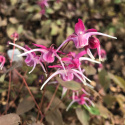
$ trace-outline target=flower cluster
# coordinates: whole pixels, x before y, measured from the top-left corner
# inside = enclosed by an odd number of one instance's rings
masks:
[[[56,50],[53,44],[49,47],[48,48],[42,45],[34,44],[33,45],[37,47],[36,49],[32,49],[27,46],[23,47],[13,43],[8,43],[15,46],[23,50],[25,52],[18,56],[26,56],[25,61],[26,65],[34,68],[28,73],[31,73],[34,69],[36,65],[36,64],[40,64],[44,72],[48,75],[45,67],[46,62],[48,64],[55,62],[57,64],[55,65],[49,65],[48,68],[53,68],[57,70],[50,76],[47,79],[42,85],[41,90],[42,90],[45,85],[54,77],[57,75],[62,78],[63,81],[69,81],[73,80],[83,84],[84,86],[93,87],[87,82],[91,82],[91,80],[86,77],[84,72],[86,71],[82,68],[82,62],[86,62],[85,61],[94,63],[101,64],[100,60],[101,61],[105,60],[106,56],[106,52],[105,51],[101,49],[99,39],[92,35],[100,35],[105,36],[116,39],[117,38],[106,34],[104,34],[99,32],[98,33],[96,29],[91,29],[85,30],[85,27],[81,19],[78,19],[78,23],[75,24],[75,32],[68,37]],[[68,107],[67,110],[68,110],[71,105],[75,102],[76,102],[81,105],[85,105],[84,104],[89,108],[89,105],[85,102],[88,101],[93,107],[94,105],[89,98],[86,97],[86,95],[90,95],[82,88],[82,90],[81,91],[85,94],[80,95],[78,91],[73,91],[72,101]],[[77,54],[75,52],[65,53],[61,51],[60,50],[62,46],[66,43],[71,42],[69,41],[73,41],[77,49],[80,48],[84,48],[84,50],[83,50]],[[42,0],[39,4],[44,7],[47,6],[48,6],[47,1],[48,0]],[[93,55],[91,51],[91,49],[97,49],[97,52]],[[63,87],[63,95],[66,93],[67,89],[68,88]],[[95,58],[98,54],[99,58],[99,61],[96,61]],[[38,55],[34,52],[39,52],[40,54]],[[85,57],[85,56],[87,53],[89,57]],[[44,2],[44,6],[43,4]]]

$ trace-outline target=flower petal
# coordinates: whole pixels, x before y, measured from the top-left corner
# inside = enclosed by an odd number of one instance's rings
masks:
[[[76,55],[76,58],[79,58],[88,53],[84,50],[82,51]]]
[[[47,83],[47,82],[55,76],[59,74],[65,73],[64,72],[64,70],[61,70],[57,71],[50,76],[43,84],[40,89],[41,91],[43,88]]]
[[[33,45],[44,49],[46,49],[48,48],[42,45],[32,43]]]
[[[53,53],[50,51],[46,52],[48,53],[43,53],[43,58],[47,63],[51,63],[54,62],[55,58],[55,54],[54,56]]]
[[[85,33],[92,32],[97,32],[97,30],[95,29],[89,29],[85,31]]]
[[[85,32],[85,27],[81,19],[78,19],[78,23],[75,24],[75,32],[77,35],[81,32],[85,33],[83,32]]]

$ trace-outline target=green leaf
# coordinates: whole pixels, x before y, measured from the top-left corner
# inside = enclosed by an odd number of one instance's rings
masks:
[[[35,16],[34,14],[31,20],[34,21],[41,20],[41,14],[40,13],[36,13]]]
[[[73,33],[74,31],[71,27],[67,27],[67,37]]]
[[[45,116],[47,123],[48,121],[49,125],[53,125],[51,124],[56,125],[64,125],[63,122],[62,115],[60,111],[58,110],[60,109],[57,109],[53,110],[47,111],[46,118]]]
[[[51,14],[53,14],[54,13],[53,9],[49,8],[47,8],[46,11],[46,13]]]
[[[100,113],[100,117],[101,116],[106,119],[110,117],[112,115],[110,111],[100,103],[96,104],[96,107],[98,107]]]
[[[99,71],[99,79],[100,83],[104,88],[105,92],[109,87],[110,81],[110,79],[107,72],[105,72],[107,71],[103,69],[103,71],[102,69],[100,73]]]
[[[7,74],[2,74],[4,75],[0,76],[0,83],[3,83],[4,82],[5,76]]]
[[[117,95],[115,96],[117,101],[119,104],[121,110],[125,115],[125,109],[124,111],[125,107],[124,103],[125,99],[125,95],[124,97],[122,94]]]
[[[85,66],[84,69],[85,69],[85,73],[88,75],[95,75],[96,73],[96,69],[92,66]]]
[[[59,96],[55,96],[51,104],[50,109],[55,108],[53,107],[58,106],[58,108],[62,109],[66,109],[66,107],[62,100],[59,98],[57,97]],[[46,91],[45,93],[45,97],[48,99],[49,103],[51,99],[53,95],[53,93],[49,91],[47,91]],[[48,88],[46,89],[48,90]],[[52,88],[51,89],[52,91]]]
[[[45,22],[42,24],[41,34],[43,36],[47,35],[48,33],[49,35],[51,23],[51,20],[49,20]],[[42,21],[40,22],[42,23]]]
[[[17,26],[12,24],[8,24],[10,25],[7,25],[7,30],[6,28],[7,32],[6,30],[8,37],[12,39],[11,35],[15,32],[17,32]]]
[[[11,1],[11,5],[13,5],[17,4],[18,0],[9,0]]]
[[[53,36],[58,34],[59,28],[55,23],[52,23],[51,28],[51,35]]]
[[[86,108],[88,107],[84,105],[84,106],[91,114],[96,115],[100,115],[100,112],[98,108],[96,107],[91,106],[90,109]]]
[[[22,102],[20,102],[17,108],[16,112],[18,115],[25,114],[23,113],[27,112],[33,108],[34,108],[35,104],[31,97],[27,97],[29,98],[24,98]]]
[[[76,114],[80,122],[84,125],[89,125],[88,121],[89,119],[89,115],[87,111],[81,108],[76,108]]]
[[[107,95],[103,97],[103,99],[106,104],[110,109],[111,107],[112,106],[115,101],[116,103],[116,97],[117,96]]]
[[[79,90],[83,89],[82,88],[80,84],[81,83],[79,83],[75,81],[63,81],[61,78],[57,77],[56,76],[56,80],[59,81],[57,82],[68,89],[76,91]]]
[[[116,75],[111,74],[113,73],[108,73],[108,76],[118,85],[123,89],[125,90],[125,80],[122,78]]]
[[[24,31],[23,26],[24,25],[18,25],[18,29],[17,30],[19,34],[23,32]]]
[[[57,40],[57,42],[58,47],[62,42],[63,40],[64,42],[64,37],[63,32],[59,32],[61,33],[58,35],[56,42]]]
[[[114,0],[114,3],[117,4],[121,3],[121,0]]]

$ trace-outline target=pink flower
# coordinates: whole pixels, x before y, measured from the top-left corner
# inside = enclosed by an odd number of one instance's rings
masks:
[[[85,31],[85,27],[81,19],[78,19],[78,23],[75,24],[75,33],[74,33],[67,38],[67,40],[66,40],[61,44],[57,50],[57,51],[66,43],[72,40],[74,43],[77,49],[78,48],[82,48],[88,45],[89,45],[89,38],[92,39],[90,37],[93,35],[100,35],[105,36],[116,39],[118,38],[102,33],[96,31],[98,30],[94,29],[89,29]]]
[[[1,71],[4,65],[6,60],[4,56],[0,55],[0,64],[1,62],[0,67]]]
[[[76,102],[80,105],[86,105],[88,109],[90,109],[89,105],[85,102],[88,101],[93,107],[94,105],[94,104],[89,98],[85,97],[85,94],[81,94],[83,95],[78,95],[77,97],[77,94],[67,108],[66,111],[70,110],[69,109],[72,105],[72,104]]]
[[[57,54],[56,49],[55,50],[52,44],[49,48],[48,48],[42,45],[34,44],[36,46],[41,48],[39,49],[33,49],[24,53],[23,53],[20,55],[18,56],[23,56],[29,53],[37,51],[41,52],[40,60],[44,62],[51,63],[53,63],[55,61],[55,57],[57,57],[61,64],[64,70],[65,70],[65,68],[60,56]],[[62,52],[58,51],[58,53],[64,54]]]
[[[66,57],[62,58],[62,62],[63,61],[71,67],[74,68],[79,69],[81,65],[81,61],[91,61],[89,62],[99,63],[100,65],[101,62],[94,60],[91,59],[87,57],[81,57],[85,54],[83,51],[78,54],[74,53],[75,52],[70,52],[70,53],[66,55],[69,57]]]
[[[63,67],[59,65],[55,65],[53,66],[49,66],[49,68],[58,68],[56,72],[51,75],[43,84],[41,88],[41,90],[42,90],[44,86],[48,83],[48,81],[57,75],[60,75],[63,80],[66,81],[70,81],[74,79],[74,76],[78,78],[83,84],[88,86],[91,87],[88,83],[85,82],[87,81],[83,80],[86,79],[88,80],[88,78],[81,74],[81,72],[79,72],[79,71],[75,69],[71,69],[71,67],[67,66],[65,70],[63,70]],[[82,77],[84,76],[84,79]]]
[[[68,55],[67,53],[68,57],[66,57],[62,58],[62,61],[65,62],[66,65],[68,65],[68,67],[73,68],[74,71],[78,73],[78,71],[76,69],[80,70],[79,71],[80,74],[81,72],[81,75],[85,82],[86,80],[84,79],[86,79],[90,82],[92,81],[88,79],[83,73],[85,71],[82,71],[81,66],[81,62],[84,61],[88,61],[100,64],[100,62],[98,61],[96,61],[86,57],[80,57],[85,53],[81,52],[78,54],[73,53],[75,52],[70,52]]]
[[[98,53],[99,59],[100,61],[104,61],[106,58],[106,54],[105,50],[101,50],[100,44],[99,40],[95,37],[91,37],[90,36],[89,41],[87,46],[85,46],[85,50],[83,51],[84,55],[85,53],[89,55],[92,59],[95,59],[94,55],[95,57],[95,54],[93,55],[90,50],[91,49],[97,49],[97,51],[96,56]]]
[[[35,54],[36,53],[33,52],[23,55],[26,56],[25,62],[28,66],[33,67],[31,71],[28,73],[30,73],[35,69],[36,65],[36,64],[40,64],[44,72],[46,73],[46,71],[43,65],[40,61],[40,57]],[[28,52],[32,50],[33,49],[29,48],[26,44],[25,47],[22,47],[16,44],[9,42],[10,45],[13,45],[21,49],[25,52]]]

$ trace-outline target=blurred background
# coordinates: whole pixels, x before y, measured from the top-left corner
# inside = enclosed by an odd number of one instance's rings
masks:
[[[38,104],[40,105],[42,95],[39,89],[45,79],[44,74],[38,65],[35,70],[30,74],[27,73],[31,68],[26,66],[23,61],[18,64],[14,62],[12,67],[9,66],[9,59],[7,51],[14,47],[7,45],[8,41],[13,41],[11,35],[15,32],[19,33],[19,38],[15,43],[19,45],[24,46],[25,44],[34,49],[33,43],[40,44],[44,45],[48,47],[52,44],[56,44],[58,46],[70,35],[74,32],[74,27],[76,22],[78,22],[78,18],[82,19],[85,25],[86,29],[94,28],[98,31],[107,34],[117,37],[117,40],[116,40],[101,36],[96,36],[99,38],[101,46],[107,53],[107,60],[103,62],[103,67],[99,71],[96,65],[94,69],[90,69],[90,67],[86,67],[88,77],[93,80],[94,90],[92,97],[93,102],[97,105],[97,109],[93,109],[93,111],[89,112],[84,108],[82,108],[76,104],[76,105],[67,112],[65,110],[70,101],[67,97],[61,100],[60,96],[62,91],[60,87],[55,97],[51,107],[44,119],[42,124],[49,125],[82,125],[121,125],[125,124],[125,0],[59,0],[48,0],[48,7],[45,7],[45,12],[43,15],[41,12],[41,8],[36,0],[0,0],[0,54],[3,53],[7,60],[3,70],[0,73],[0,114],[4,113],[7,103],[7,98],[9,78],[8,72],[12,70],[12,80],[9,103],[9,107],[7,111],[7,114],[16,112],[16,114],[20,115],[22,124],[31,125],[35,123],[37,116],[38,111],[31,99],[29,94],[25,86],[21,86],[20,92],[18,88],[22,85],[22,81],[14,69],[18,70],[23,76],[25,73],[25,78]],[[44,113],[44,109],[50,101],[55,89],[53,86],[49,87],[48,85],[44,100],[44,102],[41,109]],[[64,52],[76,51],[73,42],[69,42],[71,43],[65,48]],[[25,103],[23,102],[29,102],[29,104]],[[24,107],[31,107],[28,109]]]

